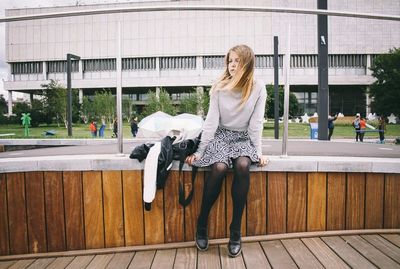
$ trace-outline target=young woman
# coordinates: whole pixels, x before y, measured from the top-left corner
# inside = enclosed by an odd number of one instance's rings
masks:
[[[242,214],[247,198],[249,186],[249,172],[251,163],[256,163],[260,166],[267,165],[268,159],[262,154],[261,143],[266,97],[266,90],[263,82],[254,79],[254,69],[255,57],[252,49],[245,45],[239,45],[230,49],[225,58],[225,70],[222,76],[213,86],[210,92],[210,107],[203,128],[201,140],[198,149],[194,154],[187,157],[186,162],[190,165],[202,167],[211,165],[211,172],[205,183],[200,214],[197,222],[196,239],[196,245],[199,250],[207,250],[208,244],[207,222],[210,211],[220,192],[222,184],[228,169],[233,167],[234,175],[232,187],[233,212],[232,221],[230,225],[230,239],[228,245],[228,252],[231,257],[237,257],[241,251],[241,235],[240,231]]]

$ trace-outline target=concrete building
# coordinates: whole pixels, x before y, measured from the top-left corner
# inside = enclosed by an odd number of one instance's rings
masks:
[[[9,66],[9,76],[4,86],[10,95],[14,92],[34,93],[50,79],[56,79],[66,85],[66,53],[80,55],[81,59],[73,63],[72,86],[81,90],[81,95],[90,95],[98,89],[110,89],[115,92],[116,85],[117,21],[122,20],[122,78],[123,94],[130,94],[138,105],[145,103],[148,91],[163,87],[172,94],[173,99],[179,100],[181,92],[206,90],[221,73],[223,66],[223,57],[229,48],[238,44],[246,44],[254,49],[256,56],[256,76],[264,80],[267,85],[273,83],[273,36],[279,36],[280,84],[284,84],[282,67],[287,45],[287,24],[291,22],[291,61],[290,77],[291,91],[295,93],[304,111],[312,114],[316,111],[318,78],[317,73],[317,15],[245,12],[198,11],[168,11],[81,16],[6,23],[6,55]],[[370,112],[367,88],[373,81],[369,69],[376,55],[388,52],[391,48],[400,46],[400,23],[396,21],[386,21],[339,17],[328,17],[330,113],[341,112],[347,115],[353,115],[357,112],[364,114]],[[14,9],[6,10],[6,16],[121,7],[128,6],[173,5],[240,5],[305,8],[317,9],[317,0],[280,1],[276,0],[252,0],[244,2],[239,0],[205,0],[173,1],[162,0],[151,2],[140,2],[59,7]],[[400,2],[396,0],[329,0],[327,9],[365,13],[388,14],[400,15]]]

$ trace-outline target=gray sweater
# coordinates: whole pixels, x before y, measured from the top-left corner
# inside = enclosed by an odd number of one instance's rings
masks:
[[[204,154],[205,149],[209,142],[213,139],[218,126],[222,127],[229,130],[240,131],[248,131],[252,143],[255,147],[259,156],[262,156],[261,141],[266,99],[267,95],[264,82],[260,80],[255,80],[253,86],[251,93],[247,101],[239,111],[241,97],[242,93],[239,91],[234,91],[226,89],[215,89],[211,95],[209,109],[204,125],[200,144],[198,149],[195,154],[198,159]]]

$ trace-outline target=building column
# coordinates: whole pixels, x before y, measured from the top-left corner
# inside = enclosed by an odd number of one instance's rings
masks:
[[[156,87],[156,97],[159,101],[160,90],[160,87]]]
[[[83,61],[81,58],[78,62],[78,69],[79,67],[78,74],[78,78],[76,79],[81,79],[82,81],[83,77]]]
[[[202,73],[203,67],[203,56],[197,56],[196,59],[196,70],[199,75]]]
[[[47,64],[45,60],[43,63],[42,61],[42,68],[43,66],[42,70],[43,80],[47,80],[48,79],[47,76]]]
[[[78,89],[79,100],[79,104],[82,104],[83,102],[83,90],[82,89]]]
[[[371,54],[367,54],[366,65],[366,75],[367,75],[371,76],[372,74],[372,70],[371,72],[370,68],[372,64],[372,59]]]
[[[370,88],[368,85],[366,88],[366,118],[369,114],[370,112],[371,114],[371,109],[370,107],[372,99],[370,98],[369,93]]]
[[[8,116],[11,116],[12,114],[12,91],[8,91]]]
[[[33,93],[29,93],[30,101],[31,106],[32,106],[33,100]]]
[[[204,116],[204,113],[202,105],[202,99],[204,92],[204,87],[202,86],[197,86],[196,89],[197,96],[198,98],[199,104],[197,108],[197,115],[202,116]]]

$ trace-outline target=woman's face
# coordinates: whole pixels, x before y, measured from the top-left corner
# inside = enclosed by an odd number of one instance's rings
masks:
[[[238,69],[239,68],[240,60],[239,56],[234,51],[230,51],[229,53],[228,64],[228,70],[230,75],[233,76],[235,76],[234,75]]]

